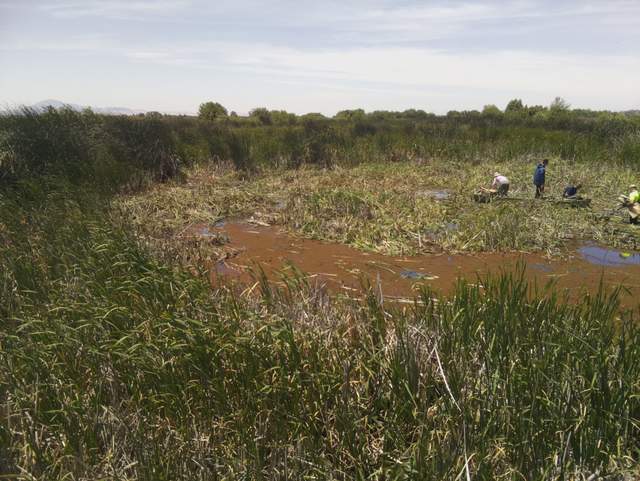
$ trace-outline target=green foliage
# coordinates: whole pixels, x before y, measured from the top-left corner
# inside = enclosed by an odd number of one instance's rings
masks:
[[[568,111],[560,117],[550,116],[545,108],[525,106],[522,115],[494,116],[473,112],[452,112],[448,117],[438,117],[419,111],[372,113],[357,121],[336,121],[317,114],[303,115],[297,125],[263,125],[255,118],[239,118],[231,123],[213,123],[189,117],[135,118],[115,118],[96,115],[90,112],[52,111],[39,115],[34,112],[0,117],[0,176],[6,180],[54,174],[118,185],[128,181],[137,185],[150,171],[155,178],[168,178],[175,172],[175,154],[186,163],[235,160],[240,169],[250,171],[275,167],[311,164],[325,166],[406,160],[422,162],[432,159],[463,162],[462,166],[482,160],[486,162],[510,162],[533,155],[597,164],[638,166],[639,160],[637,142],[640,118],[604,112]]]
[[[240,132],[232,134],[229,138],[229,146],[231,158],[237,170],[245,173],[250,172],[254,167],[251,155],[251,142],[250,138],[247,134]]]
[[[369,135],[373,135],[377,132],[377,128],[376,124],[371,121],[363,120],[359,120],[354,123],[353,128],[353,135],[356,137],[360,137]]]
[[[20,112],[0,117],[0,130],[2,134],[0,148],[4,155],[1,177],[14,179],[60,173],[76,178],[91,176],[91,166],[97,160],[92,155],[92,149],[100,146],[102,140],[99,135],[102,125],[102,119],[90,112],[78,113],[70,109],[50,109],[43,113],[25,108]]]
[[[308,114],[301,115],[299,119],[303,121],[303,123],[310,122],[320,122],[328,119],[327,117],[320,113],[306,113]]]
[[[168,125],[160,119],[152,116],[134,117],[102,116],[89,111],[79,113],[69,109],[50,109],[42,113],[27,109],[0,117],[0,181],[14,182],[20,179],[38,178],[55,175],[64,177],[76,183],[88,182],[107,188],[120,187],[127,184],[131,187],[139,186],[148,177],[154,180],[165,180],[177,174],[178,164],[173,137]]]
[[[486,116],[498,116],[502,114],[502,112],[496,105],[492,104],[488,105],[485,105],[482,111],[482,114]]]
[[[518,275],[481,280],[482,286],[461,284],[452,298],[444,299],[425,291],[410,309],[397,309],[379,302],[376,289],[365,290],[364,303],[333,302],[301,277],[288,277],[280,289],[259,278],[260,294],[249,299],[224,288],[212,291],[206,279],[157,262],[132,237],[118,219],[108,216],[104,198],[56,183],[25,186],[0,193],[0,405],[0,473],[32,479],[277,479],[454,479],[468,468],[470,478],[584,479],[597,472],[601,476],[636,477],[640,434],[640,330],[635,319],[618,316],[616,296],[595,295],[570,306],[554,298],[553,291],[534,293]],[[331,204],[349,214],[369,204],[338,190],[331,195]]]
[[[435,115],[429,114],[424,111],[425,110],[408,109],[401,113],[404,118],[416,120],[424,120]]]
[[[521,112],[525,108],[521,99],[512,99],[507,105],[505,109],[506,114],[507,113],[516,113]]]
[[[249,115],[253,118],[257,119],[263,125],[271,125],[273,122],[272,114],[268,109],[263,107],[252,109]]]
[[[339,120],[346,120],[351,121],[364,119],[366,115],[364,109],[356,109],[354,110],[343,110],[337,113],[334,117],[334,119]],[[379,112],[377,115],[379,116]]]
[[[198,114],[200,119],[210,121],[214,121],[223,118],[227,118],[227,109],[219,103],[210,101],[203,103],[199,106],[199,110]]]
[[[165,181],[175,176],[178,172],[179,160],[175,153],[175,147],[172,134],[167,124],[156,118],[148,118],[142,119],[127,117],[115,117],[105,117],[104,127],[107,137],[105,148],[111,157],[132,167],[132,172],[154,172],[154,180]]]
[[[283,110],[278,111],[274,110],[270,112],[272,122],[276,125],[295,125],[297,122],[297,117],[295,114],[287,112]]]
[[[560,97],[556,97],[551,103],[549,108],[551,112],[554,112],[567,111],[570,109],[570,105],[567,101]]]
[[[492,161],[506,161],[533,153],[587,162],[595,160],[633,165],[638,159],[633,149],[622,148],[627,137],[631,138],[640,128],[640,119],[608,114],[580,117],[569,111],[562,115],[548,115],[548,109],[525,106],[521,112],[505,115],[496,111],[451,113],[446,117],[438,117],[416,111],[407,113],[375,112],[357,120],[333,120],[318,114],[309,114],[298,117],[280,112],[257,110],[252,117],[239,117],[226,123],[203,122],[187,117],[166,117],[161,120],[172,130],[180,158],[187,163],[215,160],[220,161],[230,160],[230,146],[236,134],[247,138],[251,145],[247,162],[258,168],[268,168],[309,164],[328,166],[338,164],[349,166],[361,163],[433,158],[468,162],[484,159]]]
[[[445,214],[444,207],[406,191],[408,183],[443,182],[463,192],[459,173],[473,165],[474,180],[485,174],[475,158],[514,166],[531,154],[552,156],[560,171],[566,158],[592,166],[638,165],[638,119],[627,116],[566,112],[560,118],[543,111],[507,119],[477,112],[457,112],[445,117],[380,113],[354,121],[304,115],[297,125],[270,125],[238,117],[230,126],[194,118],[162,117],[108,117],[65,110],[37,113],[29,110],[0,118],[0,474],[31,479],[457,479],[518,479],[587,479],[594,476],[637,477],[640,431],[640,331],[637,319],[619,309],[617,294],[586,296],[573,305],[556,299],[553,287],[535,292],[519,275],[485,279],[473,285],[460,284],[454,296],[445,299],[424,291],[409,309],[396,309],[380,302],[376,289],[365,289],[363,303],[332,300],[301,277],[286,278],[280,288],[259,277],[255,296],[212,287],[198,269],[160,263],[131,232],[131,225],[114,210],[104,190],[141,185],[140,178],[166,179],[177,174],[177,152],[194,161],[233,161],[238,169],[250,173],[261,167],[370,163],[366,177],[349,184],[345,170],[320,171],[308,191],[284,178],[279,185],[294,192],[287,215],[303,229],[324,229],[350,243],[366,228],[368,238],[402,247],[409,232],[426,232],[428,220]],[[491,206],[478,222],[486,236],[475,236],[473,223],[460,233],[462,241],[501,248],[530,240],[515,208]],[[270,199],[255,185],[247,192],[217,175],[205,200],[219,212],[240,212],[236,204],[260,205]],[[613,190],[616,180],[600,174],[601,189]],[[384,163],[396,159],[412,160],[409,170]],[[170,205],[158,201],[140,222]],[[202,198],[193,197],[194,208],[204,209]],[[441,161],[442,171],[433,170],[433,157]]]
[[[619,158],[628,165],[633,165],[636,169],[640,167],[640,131],[638,131],[621,137],[617,139],[616,143],[614,144],[614,148]]]

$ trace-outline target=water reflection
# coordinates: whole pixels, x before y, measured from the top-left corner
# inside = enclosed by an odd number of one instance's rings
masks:
[[[579,248],[578,252],[583,259],[592,264],[609,267],[631,265],[640,265],[640,253],[635,253],[616,250],[593,245],[586,245]]]

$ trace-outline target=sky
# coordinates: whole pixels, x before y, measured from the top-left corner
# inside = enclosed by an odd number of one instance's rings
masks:
[[[319,112],[331,115],[342,109],[389,110],[421,109],[436,113],[458,110],[481,109],[489,103],[503,108],[511,98],[521,98],[526,104],[547,105],[558,95],[577,108],[619,110],[640,109],[640,0],[579,1],[575,0],[462,1],[370,0],[209,0],[0,0],[0,106],[10,107],[50,99],[97,107],[115,106],[166,112],[196,113],[199,104],[212,99],[241,114],[259,106],[298,113]]]

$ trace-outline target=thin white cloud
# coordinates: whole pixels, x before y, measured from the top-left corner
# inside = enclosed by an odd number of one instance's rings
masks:
[[[247,38],[259,36],[266,29],[280,29],[285,32],[295,29],[316,31],[309,40],[314,43],[327,46],[329,42],[387,44],[427,41],[435,39],[453,39],[463,33],[471,34],[481,31],[487,35],[512,31],[517,32],[523,29],[523,22],[528,22],[526,30],[544,29],[552,22],[570,23],[591,17],[600,28],[622,26],[639,26],[640,4],[637,0],[588,1],[578,0],[559,2],[525,0],[505,1],[488,0],[459,2],[434,2],[426,3],[413,1],[371,0],[309,2],[302,0],[283,0],[267,2],[252,0],[218,0],[213,2],[201,0],[64,0],[55,2],[46,0],[28,4],[57,18],[98,17],[145,21],[157,18],[169,19],[177,25],[211,26],[221,32],[246,29]],[[321,36],[317,31],[324,31]]]
[[[4,69],[3,58],[19,63],[25,59],[34,64],[54,57],[69,70],[77,70],[77,79],[90,75],[83,70],[86,57],[99,66],[108,64],[113,76],[125,76],[134,70],[139,81],[154,85],[160,68],[174,77],[173,86],[202,79],[204,93],[214,84],[241,98],[273,95],[262,85],[267,85],[283,99],[299,86],[299,102],[309,102],[310,107],[300,106],[297,111],[316,109],[313,98],[305,97],[304,86],[313,87],[313,95],[327,104],[333,95],[342,102],[350,97],[378,105],[384,102],[410,105],[413,98],[424,98],[429,93],[441,112],[445,103],[473,101],[475,107],[492,102],[499,103],[502,95],[518,95],[546,103],[556,95],[567,97],[572,103],[588,106],[632,106],[640,104],[640,58],[633,51],[634,39],[640,39],[640,2],[633,0],[551,2],[547,0],[437,2],[366,0],[311,2],[307,0],[220,0],[213,2],[201,0],[87,0],[37,1],[0,3],[9,9],[6,18],[21,18],[32,30],[20,28],[19,21],[8,21],[13,28],[0,31],[0,70],[4,70],[5,84],[19,92],[24,81],[14,69]],[[159,20],[134,29],[120,20]],[[238,82],[256,82],[255,91],[238,93]],[[196,93],[179,88],[174,94],[177,100]],[[163,85],[156,88],[155,94],[164,99]],[[102,20],[109,17],[108,29]],[[96,90],[109,90],[96,84]],[[30,23],[36,16],[41,23]],[[150,97],[152,90],[142,89]]]
[[[414,91],[440,89],[458,89],[462,91],[516,91],[536,97],[550,99],[557,95],[584,100],[609,98],[612,103],[640,103],[640,93],[637,88],[640,83],[640,58],[626,55],[599,55],[553,54],[534,50],[522,51],[504,50],[481,53],[467,52],[454,53],[426,48],[382,47],[335,50],[309,51],[263,44],[212,43],[191,48],[179,48],[128,55],[139,61],[188,66],[196,69],[223,72],[233,72],[253,78],[267,78],[284,83],[312,83],[339,90],[357,90],[373,92]]]
[[[599,29],[625,25],[640,27],[640,1],[612,0],[597,2],[572,1],[568,2],[514,1],[489,1],[458,3],[438,5],[384,3],[372,9],[362,8],[343,16],[344,10],[339,8],[334,14],[334,25],[344,26],[338,36],[339,40],[355,42],[359,40],[367,43],[386,44],[427,41],[434,39],[455,39],[462,34],[477,34],[481,32],[487,39],[497,34],[518,33],[526,30],[532,32],[553,27],[561,31],[580,21],[589,21]],[[583,36],[588,37],[589,31],[583,31]],[[484,42],[480,38],[479,47]]]
[[[624,55],[593,55],[505,49],[480,52],[451,52],[437,49],[399,46],[386,47],[382,46],[313,50],[276,46],[263,43],[205,42],[149,48],[118,45],[107,39],[96,37],[61,43],[30,45],[49,51],[56,50],[100,53],[123,58],[136,62],[238,73],[244,75],[265,76],[282,81],[309,81],[320,82],[338,88],[352,88],[358,84],[362,89],[391,88],[409,89],[448,88],[491,90],[518,90],[534,94],[601,97],[607,95],[640,101],[637,85],[640,85],[640,57]]]
[[[582,96],[623,95],[640,100],[637,87],[640,83],[640,58],[624,56],[550,55],[543,52],[506,50],[481,54],[475,53],[461,53],[453,54],[436,50],[412,48],[364,48],[339,51],[305,52],[289,49],[252,46],[228,55],[227,62],[232,65],[243,66],[255,71],[285,76],[296,76],[364,84],[369,83],[417,87],[457,87],[463,89],[504,89],[513,90],[514,86],[523,91],[550,94],[560,91]]]
[[[125,55],[132,59],[144,60],[155,61],[161,61],[167,59],[169,55],[167,52],[153,51],[134,51],[128,52]]]
[[[64,39],[56,39],[45,41],[30,39],[13,38],[0,43],[0,51],[18,51],[27,53],[32,52],[45,51],[102,53],[113,50],[114,46],[108,36],[97,34],[83,34],[79,35],[72,35]]]
[[[190,0],[135,0],[131,1],[113,0],[85,0],[83,1],[66,1],[41,4],[40,8],[56,17],[65,18],[73,18],[87,16],[114,17],[118,18],[127,17],[132,15],[151,14],[165,14],[179,11],[188,7],[192,4]]]
[[[445,33],[453,33],[465,26],[492,21],[504,21],[507,27],[507,20],[565,17],[572,19],[584,16],[600,16],[603,21],[628,21],[630,16],[640,14],[640,3],[632,0],[548,2],[544,1],[503,1],[487,0],[462,2],[433,2],[426,4],[419,2],[399,2],[387,0],[361,0],[342,2],[335,0],[313,3],[301,0],[285,0],[266,2],[254,0],[219,0],[212,2],[201,0],[66,0],[53,2],[47,1],[40,3],[34,1],[32,5],[58,18],[71,18],[89,16],[146,20],[145,16],[173,14],[172,21],[199,24],[214,21],[236,26],[277,27],[314,27],[353,33],[388,32],[405,36],[412,32],[415,38],[420,31],[428,39],[441,30]]]

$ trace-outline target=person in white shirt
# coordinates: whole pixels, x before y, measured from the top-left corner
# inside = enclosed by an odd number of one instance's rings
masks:
[[[498,172],[495,172],[493,181],[491,186],[499,196],[507,196],[509,189],[509,181],[507,177],[503,175]]]

